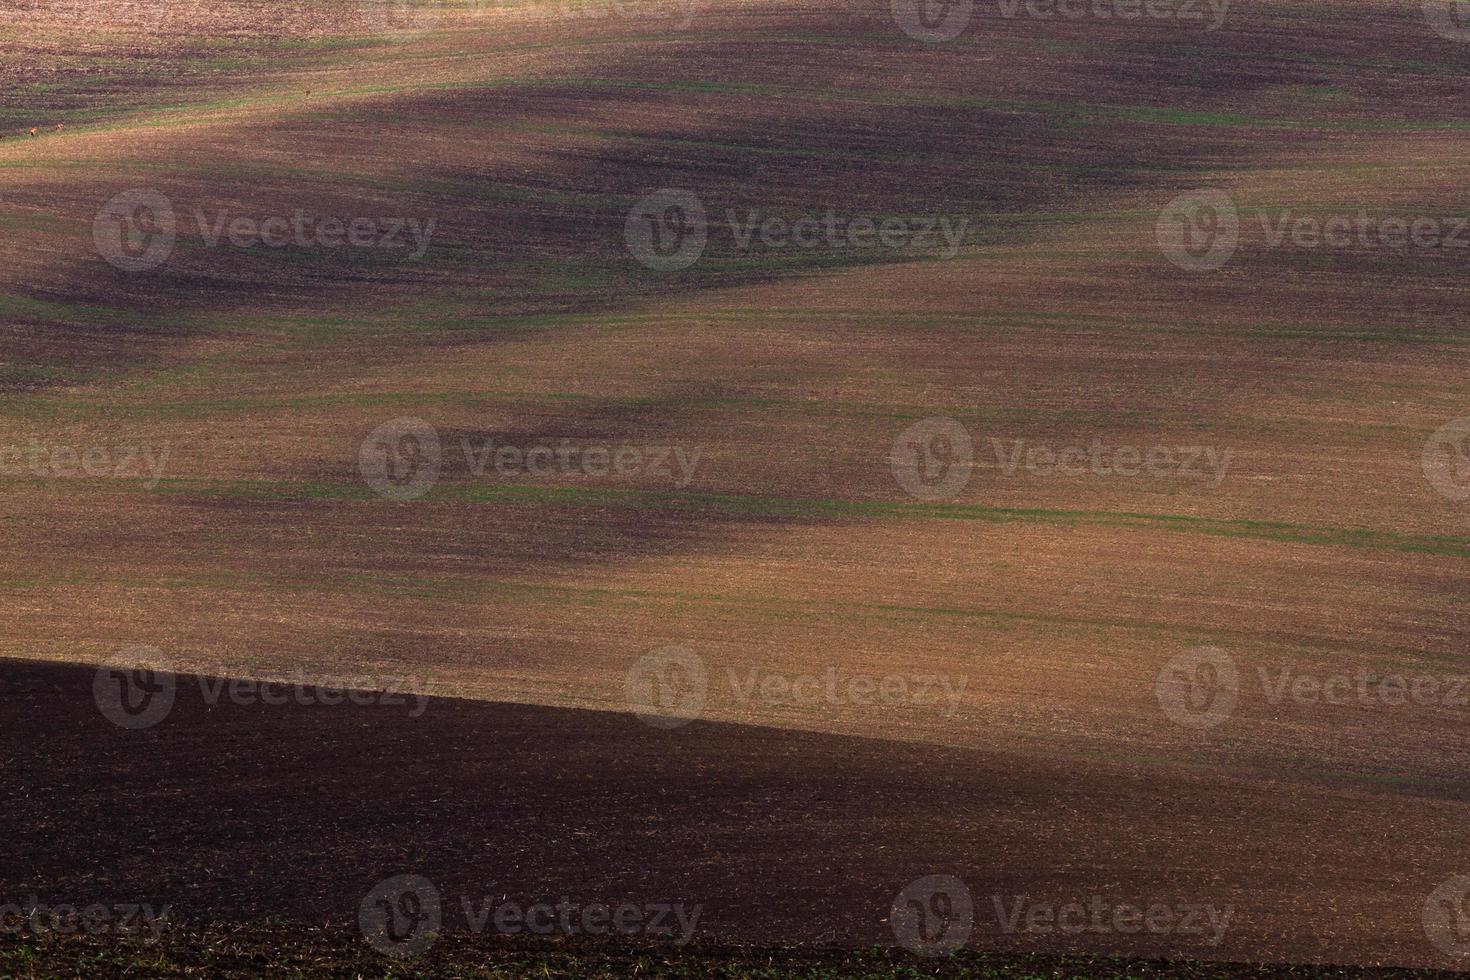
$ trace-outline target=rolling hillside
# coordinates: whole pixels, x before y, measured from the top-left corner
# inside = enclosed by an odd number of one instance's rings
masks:
[[[443,894],[446,934],[466,930],[456,896],[698,905],[701,942],[799,944],[1461,969],[1470,964],[1470,709],[1470,421],[1467,369],[1470,38],[1447,5],[1389,2],[871,4],[866,0],[402,4],[35,0],[0,21],[0,637],[7,836],[29,856],[0,870],[0,901],[168,903],[182,924],[264,921],[349,929],[378,881],[415,873]],[[173,710],[135,729],[112,724],[94,701],[98,665],[168,671]],[[401,704],[236,704],[198,677],[416,693]],[[1174,914],[1170,927],[1060,928],[1057,909],[1094,898]],[[939,874],[964,885],[921,886],[919,939],[894,910],[911,884]]]

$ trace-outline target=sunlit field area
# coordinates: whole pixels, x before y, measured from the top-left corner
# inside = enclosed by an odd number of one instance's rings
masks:
[[[1422,0],[0,0],[0,837],[0,975],[609,976],[1418,976],[1470,968],[1470,4]]]

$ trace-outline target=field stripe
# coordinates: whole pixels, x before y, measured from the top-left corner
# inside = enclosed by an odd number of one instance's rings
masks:
[[[1000,524],[1018,523],[1136,528],[1319,546],[1470,557],[1470,537],[1407,534],[1383,530],[1182,515],[1038,508],[1005,508],[966,504],[766,496],[700,491],[617,490],[598,488],[518,487],[439,484],[423,500],[433,502],[519,506],[549,506],[595,508],[619,507],[645,511],[700,512],[723,516],[780,519],[956,520]],[[366,485],[253,480],[227,481],[192,478],[161,479],[153,492],[132,481],[91,485],[129,492],[248,500],[374,502],[378,497]],[[52,485],[43,480],[16,480],[11,482]]]

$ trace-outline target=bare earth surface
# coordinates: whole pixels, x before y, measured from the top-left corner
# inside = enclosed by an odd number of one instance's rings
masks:
[[[1470,46],[1440,34],[1418,2],[1251,3],[1207,22],[1011,16],[984,2],[959,38],[932,45],[905,35],[888,4],[805,2],[403,4],[0,0],[0,769],[1,903],[168,903],[180,922],[355,930],[363,901],[384,878],[422,874],[443,897],[445,937],[472,931],[462,901],[698,905],[698,941],[849,948],[906,943],[893,902],[915,880],[950,875],[974,905],[967,954],[1103,954],[1157,959],[1467,969],[1470,953],[1470,469],[1448,490],[1425,475],[1426,444],[1469,410],[1467,247],[1306,243],[1286,232],[1299,218],[1468,224]],[[629,209],[664,187],[692,192],[710,216],[702,258],[662,273],[629,254]],[[1222,191],[1239,211],[1239,248],[1223,267],[1191,272],[1160,250],[1159,216],[1179,194]],[[100,254],[98,211],[129,190],[161,194],[177,217],[176,245],[157,267],[129,272]],[[411,500],[378,493],[360,463],[382,425],[429,426],[441,451],[436,479]],[[906,489],[894,455],[923,419],[951,419],[974,444],[970,478],[942,495]],[[831,215],[962,229],[928,244],[775,246],[751,228]],[[396,225],[400,247],[232,244],[230,222],[303,216]],[[351,705],[210,702],[195,675],[389,689],[433,700]],[[147,728],[113,725],[93,697],[98,666],[179,672],[174,708]],[[1094,900],[1174,915],[1146,928],[1058,928],[1057,909]],[[1094,451],[1193,460],[1158,471],[1025,465],[1026,452]],[[494,448],[607,451],[607,466],[497,471]],[[681,669],[649,713],[700,716],[677,727],[634,717],[650,660],[674,649]]]

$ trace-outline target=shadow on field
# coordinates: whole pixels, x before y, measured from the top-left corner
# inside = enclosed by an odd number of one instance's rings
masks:
[[[271,123],[216,124],[207,140],[165,131],[138,139],[137,162],[98,163],[106,178],[16,174],[5,200],[30,225],[11,238],[17,289],[28,300],[3,311],[20,360],[41,363],[20,387],[119,362],[148,365],[147,339],[191,336],[206,317],[216,328],[327,317],[455,332],[512,314],[623,310],[640,297],[798,276],[870,262],[908,261],[953,247],[936,234],[925,247],[742,245],[735,228],[772,217],[788,222],[834,210],[839,220],[917,216],[967,222],[958,245],[1031,241],[1127,195],[1157,188],[1161,204],[1206,168],[1246,166],[1314,135],[1282,128],[1263,135],[1233,126],[1231,113],[1297,116],[1303,121],[1382,120],[1417,105],[1463,101],[1464,81],[1449,72],[1464,56],[1451,45],[1417,46],[1407,68],[1410,12],[1362,2],[1337,8],[1334,18],[1308,19],[1288,4],[1235,10],[1218,32],[1176,20],[1134,24],[978,17],[969,33],[949,45],[923,45],[903,35],[883,9],[709,8],[691,31],[648,35],[648,24],[625,18],[530,21],[514,28],[530,50],[509,77],[471,77],[446,90],[286,103]],[[299,210],[318,217],[407,217],[436,224],[426,254],[412,262],[402,250],[208,245],[201,227],[222,217],[292,215]],[[98,208],[116,193],[142,185],[164,193],[177,211],[180,240],[168,263],[148,273],[122,272],[97,259],[88,238]],[[709,211],[712,235],[704,258],[685,272],[655,273],[633,261],[622,238],[627,213],[645,194],[669,186],[694,192]],[[1262,92],[1281,96],[1263,113],[1257,106]],[[435,303],[410,302],[429,289]]]
[[[178,922],[275,919],[347,927],[383,879],[410,873],[426,878],[442,904],[444,932],[466,933],[485,906],[601,905],[678,909],[699,941],[824,942],[845,946],[895,942],[885,918],[899,891],[920,876],[954,875],[973,899],[975,949],[1108,952],[1172,957],[1436,964],[1420,918],[1426,895],[1451,872],[1462,809],[1357,791],[1295,787],[1289,796],[1252,784],[1111,763],[1024,762],[987,753],[698,722],[666,729],[623,715],[367,693],[328,705],[329,689],[167,675],[132,677],[83,667],[0,661],[0,744],[8,801],[0,829],[21,861],[0,870],[0,902],[167,905]],[[1180,915],[1169,930],[1001,928],[1015,910],[1092,901],[1168,908]],[[1224,933],[1183,928],[1184,908],[1215,909]]]

